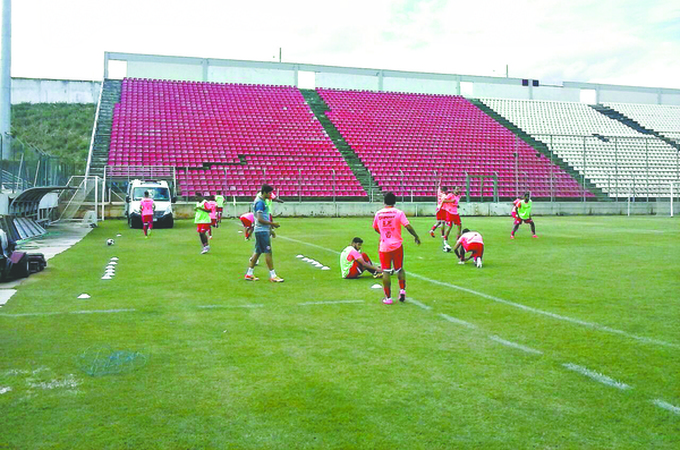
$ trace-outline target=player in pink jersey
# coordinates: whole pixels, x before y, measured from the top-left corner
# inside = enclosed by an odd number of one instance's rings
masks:
[[[241,215],[239,218],[244,228],[244,232],[245,240],[249,240],[253,232],[254,228],[254,214],[251,212]]]
[[[140,202],[141,216],[145,238],[149,238],[148,237],[153,227],[153,217],[155,208],[155,204],[148,191],[144,191],[144,196]]]
[[[439,186],[437,194],[436,219],[435,223],[429,232],[431,237],[434,238],[436,229],[440,226],[442,227],[441,232],[441,236],[443,240],[446,233],[446,211],[442,207],[443,203],[442,203],[448,194],[448,188]]]
[[[206,202],[206,206],[209,211],[209,216],[211,221],[210,228],[208,232],[209,236],[209,240],[213,238],[212,232],[212,228],[217,227],[217,204],[214,196],[208,196],[208,201]]]
[[[373,224],[374,230],[380,234],[379,255],[383,276],[383,285],[385,296],[383,303],[388,305],[393,303],[391,296],[391,283],[390,276],[392,272],[397,272],[400,288],[399,301],[404,302],[406,298],[405,283],[405,272],[403,268],[403,240],[401,236],[401,227],[404,226],[415,239],[415,244],[420,245],[420,240],[416,232],[410,224],[404,212],[394,207],[396,203],[396,195],[390,191],[384,195],[384,208],[376,212]]]
[[[448,238],[452,228],[456,224],[457,230],[456,240],[461,235],[461,221],[458,212],[458,204],[461,197],[460,189],[456,186],[454,187],[452,192],[447,195],[442,202],[442,207],[446,212],[446,222],[448,229],[444,238],[444,243],[443,247],[444,251],[449,252],[451,251],[451,247],[448,242]]]
[[[464,229],[461,235],[458,239],[453,249],[454,253],[459,257],[459,264],[463,264],[468,260],[473,258],[477,268],[482,268],[482,259],[484,251],[484,243],[481,234],[477,232]],[[466,259],[465,254],[469,252],[472,253]]]

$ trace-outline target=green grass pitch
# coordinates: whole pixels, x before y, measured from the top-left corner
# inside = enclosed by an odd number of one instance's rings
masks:
[[[202,255],[193,223],[180,220],[172,230],[154,230],[149,240],[120,221],[107,221],[70,250],[52,259],[46,272],[31,276],[0,311],[0,448],[246,448],[522,449],[623,448],[678,449],[680,444],[680,222],[666,217],[537,217],[538,239],[532,239],[526,225],[510,240],[511,219],[466,217],[463,226],[482,232],[486,246],[484,267],[460,266],[428,233],[433,218],[411,219],[423,242],[419,248],[404,231],[408,303],[384,306],[374,279],[340,280],[337,254],[357,235],[365,240],[364,249],[377,261],[377,238],[369,219],[282,219],[278,237],[273,240],[275,268],[285,283],[269,284],[263,259],[255,271],[261,282],[246,282],[243,278],[253,243],[244,241],[237,220],[226,220],[215,233],[210,254]],[[119,374],[93,377],[79,370],[77,359],[89,347],[104,345],[149,356],[145,366]],[[119,258],[115,278],[102,281],[105,266],[113,255]],[[332,268],[324,272],[296,258],[300,253]],[[113,247],[104,244],[111,236],[117,240]]]

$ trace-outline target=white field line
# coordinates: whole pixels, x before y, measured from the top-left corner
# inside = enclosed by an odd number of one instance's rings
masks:
[[[361,300],[338,300],[336,301],[324,301],[310,302],[298,303],[298,305],[302,306],[313,305],[317,305],[338,304],[349,304],[362,303],[365,301]]]
[[[427,310],[431,310],[433,308],[432,307],[422,303],[410,297],[407,297],[406,300],[407,303],[411,303],[423,309]]]
[[[621,390],[625,390],[632,389],[632,387],[624,383],[615,380],[607,376],[595,371],[593,371],[584,367],[569,363],[564,363],[563,367],[581,374],[601,383],[614,387]]]
[[[624,331],[601,325],[596,323],[588,322],[582,320],[560,315],[503,299],[449,283],[439,281],[411,272],[406,273],[415,278],[441,286],[447,287],[493,301],[499,303],[517,308],[525,311],[550,317],[554,319],[560,320],[598,330],[620,335],[629,338],[645,343],[676,348],[680,348],[680,345],[673,343],[628,333]],[[280,238],[286,240],[310,246],[340,255],[337,251],[288,237],[280,236]]]
[[[510,347],[529,353],[533,354],[542,355],[543,352],[526,346],[509,341],[503,339],[497,336],[489,336],[489,340],[490,339],[503,345]]]
[[[473,329],[477,327],[475,325],[465,321],[447,315],[440,312],[439,316],[452,323],[464,326]]]
[[[659,399],[656,399],[651,402],[662,409],[665,409],[676,414],[680,415],[680,407],[678,407],[666,402]]]
[[[257,308],[264,307],[264,304],[246,304],[242,305],[201,305],[197,306],[198,308],[203,309],[208,309],[229,308]]]
[[[87,310],[67,312],[54,312],[32,313],[8,314],[0,314],[1,317],[16,317],[39,316],[45,316],[67,314],[85,314],[108,313],[133,312],[137,309],[111,309],[109,310]]]
[[[4,394],[8,392],[12,391],[12,388],[10,387],[0,387],[0,395]]]

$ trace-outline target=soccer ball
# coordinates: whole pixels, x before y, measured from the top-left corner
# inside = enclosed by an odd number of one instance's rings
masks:
[[[114,245],[115,242],[114,239],[108,239],[106,242],[107,246],[111,246]]]

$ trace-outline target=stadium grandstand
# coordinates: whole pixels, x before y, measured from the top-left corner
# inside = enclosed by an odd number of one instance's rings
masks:
[[[390,190],[411,201],[429,201],[436,195],[437,185],[459,185],[470,198],[490,201],[511,198],[529,190],[537,200],[615,200],[631,197],[660,198],[668,195],[670,183],[678,182],[679,105],[602,102],[595,104],[569,100],[593,85],[540,86],[536,80],[496,79],[428,74],[377,72],[367,76],[364,69],[222,61],[206,68],[206,60],[182,58],[190,69],[178,74],[165,71],[176,58],[107,53],[107,61],[119,59],[128,61],[127,77],[104,80],[89,173],[114,179],[141,176],[163,167],[172,178],[178,195],[188,197],[197,191],[213,193],[220,191],[236,200],[248,200],[264,181],[274,185],[281,196],[314,201],[335,199],[361,201]],[[618,92],[616,86],[597,87],[598,100],[626,98],[626,91]],[[654,90],[648,98],[680,103],[680,95],[674,90]],[[298,74],[304,69],[315,73],[317,88],[299,88]],[[469,85],[473,85],[473,94],[460,95]],[[444,86],[442,77],[452,79]]]

